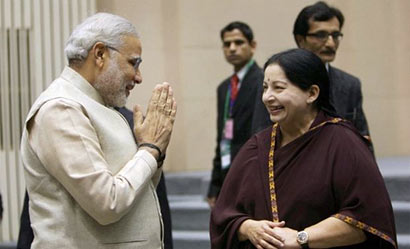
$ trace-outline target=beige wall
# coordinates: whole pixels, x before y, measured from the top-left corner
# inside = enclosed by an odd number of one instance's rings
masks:
[[[98,0],[96,9],[121,15],[131,20],[136,26],[140,33],[143,45],[143,61],[142,70],[144,81],[142,85],[136,87],[130,97],[129,108],[138,102],[145,107],[155,83],[166,81],[171,82],[175,90],[178,103],[178,111],[176,125],[169,151],[166,169],[169,171],[210,169],[215,146],[216,128],[216,89],[218,84],[231,73],[232,69],[223,58],[219,36],[219,30],[229,22],[235,20],[245,21],[253,28],[258,45],[255,57],[261,66],[271,54],[295,46],[291,32],[296,15],[306,5],[316,1],[259,0],[255,1],[237,0],[224,1],[216,0],[126,0],[119,1],[105,0]],[[343,31],[345,35],[338,51],[337,59],[333,64],[361,78],[364,98],[364,105],[376,151],[377,157],[394,156],[410,156],[410,130],[407,126],[410,122],[410,72],[410,15],[410,0],[346,0],[344,1],[327,1],[341,9],[345,16],[346,22]]]

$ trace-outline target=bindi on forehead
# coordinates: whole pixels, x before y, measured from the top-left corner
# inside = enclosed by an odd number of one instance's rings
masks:
[[[264,80],[265,82],[270,83],[280,83],[285,84],[289,83],[289,80],[285,78],[273,76],[266,76]]]

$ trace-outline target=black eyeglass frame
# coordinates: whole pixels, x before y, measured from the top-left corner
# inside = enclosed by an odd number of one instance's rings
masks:
[[[139,70],[139,67],[142,62],[142,58],[141,57],[137,57],[130,60],[134,61],[136,61],[131,63],[133,66],[135,71]],[[117,48],[111,46],[105,45],[107,48],[115,51],[119,53],[128,58],[129,58],[129,57],[120,52]]]
[[[304,36],[310,36],[315,38],[323,42],[326,42],[329,38],[330,35],[335,42],[340,42],[343,38],[343,33],[337,31],[335,32],[329,33],[325,31],[318,31],[320,32],[312,33],[308,33]]]

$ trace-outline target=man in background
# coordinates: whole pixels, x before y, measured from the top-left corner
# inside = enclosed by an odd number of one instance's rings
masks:
[[[213,161],[213,167],[208,194],[208,202],[211,208],[214,206],[218,195],[221,189],[223,182],[232,162],[241,147],[251,136],[251,129],[257,85],[262,85],[263,78],[263,74],[261,69],[253,59],[256,45],[251,28],[246,23],[240,22],[232,22],[221,30],[220,35],[222,42],[224,55],[228,63],[233,66],[233,74],[226,79],[218,86],[217,93],[217,144]]]
[[[330,65],[335,59],[337,50],[343,38],[342,28],[344,23],[344,17],[340,10],[334,7],[330,7],[325,3],[320,1],[312,5],[306,7],[299,13],[294,24],[293,34],[296,43],[298,47],[309,50],[319,56],[326,66],[328,72],[330,83],[330,98],[339,116],[350,121],[359,131],[364,136],[370,140],[370,135],[366,118],[362,106],[363,98],[362,100],[361,81],[356,77]],[[271,125],[267,111],[261,112],[261,108],[256,107],[253,123],[253,130],[257,131]],[[261,99],[262,89],[258,89],[258,94]]]

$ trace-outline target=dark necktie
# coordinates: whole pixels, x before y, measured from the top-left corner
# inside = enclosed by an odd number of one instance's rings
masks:
[[[231,97],[230,95],[231,101],[235,101],[238,93],[238,87],[239,79],[237,75],[235,73],[231,78]]]

